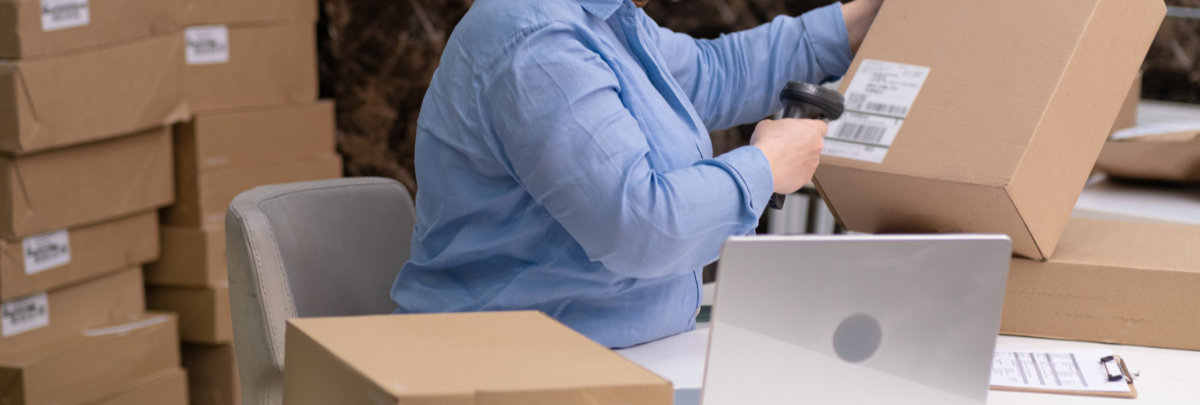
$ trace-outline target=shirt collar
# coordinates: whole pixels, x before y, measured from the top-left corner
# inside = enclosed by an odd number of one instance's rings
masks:
[[[587,12],[601,19],[607,20],[610,17],[625,3],[630,0],[576,0],[583,8]]]

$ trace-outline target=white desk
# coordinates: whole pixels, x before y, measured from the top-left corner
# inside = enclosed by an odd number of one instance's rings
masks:
[[[1191,224],[1200,225],[1200,185],[1181,185],[1177,186],[1159,185],[1145,185],[1130,183],[1119,183],[1106,180],[1104,175],[1092,177],[1079,197],[1072,215],[1076,217],[1115,220],[1149,222]]]
[[[1124,399],[1016,392],[989,391],[988,404],[1130,404],[1200,404],[1200,352],[1174,350],[1007,336],[999,336],[996,350],[1040,350],[1109,349],[1125,358],[1130,371],[1141,375],[1135,382],[1139,395],[1136,399]],[[705,328],[617,352],[623,356],[672,381],[676,392],[675,405],[699,405],[709,330]]]

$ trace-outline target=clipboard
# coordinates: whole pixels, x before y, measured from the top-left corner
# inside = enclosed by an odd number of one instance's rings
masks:
[[[1133,376],[1128,370],[1123,358],[1115,354],[1098,355],[1094,352],[997,352],[993,364],[993,374],[991,390],[1105,397],[1116,398],[1136,398],[1138,394],[1134,382]],[[1090,366],[1075,365],[1074,369],[1054,370],[1054,364],[1062,365],[1067,360],[1065,356],[1073,356],[1073,360],[1084,359],[1097,359],[1086,363]],[[1013,375],[1003,375],[1007,370],[996,370],[1003,366],[1015,364],[1018,369],[1023,367],[1038,369],[1033,371],[1020,370],[1024,384],[1018,383]],[[1050,381],[1054,379],[1049,374],[1057,374],[1067,380],[1076,371],[1081,378],[1083,387],[1075,381],[1065,384]],[[1122,392],[1111,390],[1118,384],[1127,387],[1128,391]],[[1012,354],[1017,361],[1005,359]],[[1052,356],[1057,356],[1058,361],[1051,361]],[[1014,382],[1015,385],[1005,384],[1004,381]],[[1036,374],[1040,377],[1037,380],[1031,377]],[[1087,382],[1093,382],[1089,387]],[[1097,380],[1103,383],[1096,384]]]

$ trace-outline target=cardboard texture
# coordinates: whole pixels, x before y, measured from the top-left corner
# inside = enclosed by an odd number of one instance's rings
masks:
[[[179,314],[181,341],[193,343],[216,344],[230,343],[233,337],[228,285],[220,287],[186,288],[168,287],[148,287],[146,293],[147,307],[154,310],[175,312]]]
[[[177,367],[124,387],[121,393],[93,403],[90,405],[188,405],[187,375],[183,369]]]
[[[184,0],[185,16],[185,25],[234,24],[291,21],[302,21],[312,23],[317,20],[317,2],[313,0],[259,0],[255,1],[233,0]]]
[[[0,153],[21,154],[103,139],[178,122],[189,115],[183,85],[183,43],[178,33],[113,46],[32,59],[0,61]]]
[[[190,405],[237,405],[241,403],[240,383],[238,374],[235,350],[232,344],[210,345],[184,343],[182,346],[183,364],[188,371],[188,390],[190,397]]]
[[[153,261],[159,256],[158,225],[157,212],[150,211],[107,222],[67,230],[67,246],[40,246],[41,249],[66,249],[70,260],[60,265],[43,269],[27,268],[27,261],[36,266],[39,250],[32,245],[33,241],[19,240],[0,240],[0,300],[6,300],[42,291],[52,290],[98,276],[111,273]]]
[[[310,22],[302,22],[279,25],[247,26],[228,26],[228,62],[187,65],[185,71],[185,86],[192,111],[198,112],[293,102],[309,102],[317,100],[317,65],[314,23]]]
[[[290,319],[287,326],[283,400],[289,404],[470,404],[487,405],[532,404],[580,405],[623,404],[671,404],[673,400],[672,384],[538,312],[495,312],[478,313]]]
[[[120,393],[130,383],[150,377],[167,370],[177,369],[180,363],[180,353],[174,314],[150,313],[129,322],[87,330],[75,337],[51,343],[17,354],[0,357],[0,402],[9,405],[60,404],[85,404]]]
[[[158,208],[170,204],[174,198],[173,191],[170,134],[166,127],[109,140],[18,157],[0,156],[0,238],[15,239],[37,234],[96,223]]]
[[[311,103],[277,105],[264,108],[231,112],[198,114],[192,121],[176,125],[174,131],[175,140],[176,170],[183,175],[192,177],[223,170],[237,170],[335,152],[336,133],[333,104],[327,100]]]
[[[333,153],[325,153],[320,155],[236,170],[222,170],[191,177],[185,173],[176,173],[177,192],[176,203],[162,211],[162,219],[164,224],[175,226],[201,227],[223,227],[225,213],[229,205],[237,194],[261,185],[336,178],[341,177],[342,167],[340,157]]]
[[[181,0],[93,0],[82,2],[87,5],[87,21],[79,26],[68,21],[63,28],[53,22],[55,13],[46,14],[51,20],[49,25],[44,23],[42,2],[35,0],[12,0],[0,2],[0,23],[0,41],[0,58],[26,58],[96,47],[158,35],[180,32],[182,25],[183,9]]]
[[[1200,252],[1195,248],[1200,241],[1200,226],[1135,222],[1123,222],[1073,218],[1065,231],[1056,255],[1046,262],[1017,258],[1013,260],[1007,287],[1001,330],[1005,334],[1196,350],[1200,350],[1200,320],[1194,315],[1200,312]]]
[[[1017,255],[1039,259],[1051,255],[1077,197],[1083,186],[1166,10],[1161,0],[1085,0],[1068,2],[960,0],[910,0],[885,2],[842,84],[845,92],[865,59],[927,67],[930,71],[881,163],[824,155],[816,174],[816,183],[842,225],[849,230],[872,233],[913,232],[965,232],[1009,234]],[[826,139],[826,153],[834,141]]]
[[[37,346],[76,336],[83,330],[110,324],[126,322],[141,315],[145,308],[144,292],[140,268],[131,268],[118,273],[52,291],[47,294],[47,308],[48,325],[14,334],[4,331],[5,336],[0,337],[0,356],[5,356],[30,350]]]
[[[1138,72],[1115,119],[1111,132],[1127,128],[1133,127],[1137,125],[1138,109],[1141,97],[1141,84],[1143,77],[1142,72]]]
[[[1104,146],[1096,165],[1098,170],[1117,178],[1193,182],[1200,182],[1200,132],[1183,132],[1179,133],[1135,137],[1117,140],[1109,140]]]
[[[146,266],[146,283],[150,285],[182,287],[217,287],[227,284],[227,273],[225,251],[225,235],[223,227],[198,228],[165,226],[161,231],[162,254],[159,261]]]

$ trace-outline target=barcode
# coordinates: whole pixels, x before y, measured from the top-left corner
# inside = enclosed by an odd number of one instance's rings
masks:
[[[876,144],[880,142],[886,131],[885,127],[869,125],[858,123],[846,122],[841,124],[839,129],[835,136],[837,138],[867,143],[871,143]]]
[[[867,111],[903,117],[907,112],[908,108],[903,106],[880,103],[868,102],[863,109]]]

